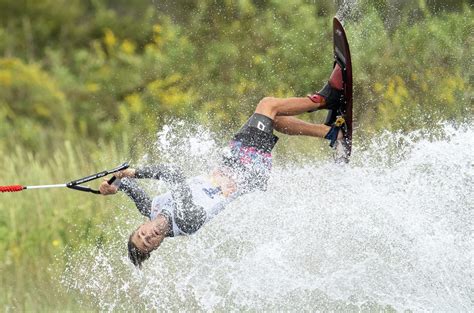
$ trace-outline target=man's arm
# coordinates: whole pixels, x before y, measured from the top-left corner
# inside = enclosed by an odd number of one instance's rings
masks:
[[[185,203],[191,203],[192,195],[191,191],[189,187],[186,182],[186,179],[182,171],[178,168],[174,166],[168,165],[160,164],[158,165],[150,165],[135,169],[135,171],[130,171],[129,174],[134,174],[134,178],[141,179],[156,179],[161,180],[169,184],[169,186],[173,199],[178,206],[178,207]]]
[[[125,178],[148,179],[157,179],[172,184],[177,184],[185,182],[185,177],[181,170],[173,166],[161,164],[157,165],[151,165],[140,167],[135,169],[131,168],[121,171],[115,174],[116,177],[120,179]]]
[[[192,203],[192,194],[190,189],[186,182],[185,177],[181,170],[173,166],[160,164],[158,165],[151,165],[138,168],[135,169],[131,168],[121,171],[114,175],[119,179],[131,178],[140,179],[156,179],[161,180],[169,184],[170,189],[173,199],[179,208],[184,205],[185,206]],[[99,189],[103,195],[116,193],[117,187],[108,185],[104,181]],[[137,202],[132,195],[127,193],[137,204]],[[140,212],[143,214],[142,210],[139,208]],[[141,195],[137,198],[143,198]]]
[[[123,191],[126,195],[132,199],[140,213],[146,217],[150,218],[151,211],[152,205],[152,200],[148,195],[136,182],[131,179],[123,178],[120,185],[119,190]]]
[[[130,179],[123,174],[115,176],[120,176],[120,184],[113,183],[111,186],[105,178],[100,186],[99,190],[102,195],[106,195],[115,194],[119,190],[123,191],[126,195],[132,199],[140,213],[146,217],[150,217],[152,204],[152,200],[150,198],[146,193],[133,179]]]

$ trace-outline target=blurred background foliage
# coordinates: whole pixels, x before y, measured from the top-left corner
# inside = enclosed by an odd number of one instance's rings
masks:
[[[151,135],[168,119],[174,117],[193,120],[215,129],[233,129],[243,122],[259,99],[266,95],[281,96],[303,96],[320,88],[331,69],[331,17],[337,9],[331,1],[178,1],[96,1],[62,0],[14,1],[0,0],[0,111],[2,146],[6,151],[19,144],[36,151],[70,140],[117,140],[125,131],[131,135]],[[353,7],[345,17],[354,59],[355,81],[355,113],[363,130],[396,129],[408,130],[429,126],[440,120],[456,120],[466,115],[470,98],[471,61],[473,53],[473,20],[472,7],[468,1],[362,1],[352,1]]]
[[[321,88],[332,70],[332,17],[338,12],[344,17],[353,57],[355,88],[354,113],[357,120],[356,142],[381,130],[404,131],[435,128],[439,121],[463,122],[473,117],[472,95],[474,27],[473,4],[467,0],[355,0],[351,1],[257,0],[23,0],[0,0],[0,152],[3,160],[0,166],[0,184],[5,185],[25,180],[30,185],[61,181],[93,172],[134,156],[154,135],[168,120],[176,118],[202,124],[223,135],[229,135],[251,114],[256,103],[264,96],[304,96]],[[54,191],[47,193],[0,195],[0,242],[1,302],[7,307],[39,310],[51,307],[75,308],[77,304],[71,296],[55,297],[33,291],[58,285],[45,270],[64,247],[72,249],[93,239],[100,243],[109,236],[100,226],[103,222],[118,223],[103,200],[71,192]],[[308,114],[303,118],[320,123],[324,117],[319,114]],[[60,256],[56,264],[64,264]]]

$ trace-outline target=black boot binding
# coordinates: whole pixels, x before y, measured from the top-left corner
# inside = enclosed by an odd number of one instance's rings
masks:
[[[335,158],[336,163],[349,163],[349,148],[350,143],[346,137],[347,127],[344,117],[339,115],[334,122],[333,122],[329,131],[324,138],[330,140],[330,147],[335,150],[334,160]],[[339,140],[337,138],[340,129],[343,134],[343,138]]]
[[[325,104],[325,109],[332,110],[337,110],[341,108],[344,104],[345,103],[343,90],[339,90],[334,88],[330,86],[328,81],[324,86],[318,93],[320,95],[324,97],[326,105]]]
[[[333,148],[337,140],[337,137],[340,129],[342,131],[344,135],[347,127],[345,120],[342,116],[338,116],[335,121],[334,124],[333,122],[329,131],[324,138],[330,140],[330,147]]]

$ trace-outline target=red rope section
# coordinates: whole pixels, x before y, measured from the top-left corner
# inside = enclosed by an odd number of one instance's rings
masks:
[[[13,185],[9,186],[0,186],[0,192],[14,192],[21,191],[25,188],[23,186],[19,185]]]

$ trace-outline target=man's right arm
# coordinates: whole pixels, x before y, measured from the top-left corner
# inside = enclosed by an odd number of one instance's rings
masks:
[[[116,173],[114,176],[119,179],[126,178],[149,179],[155,179],[162,180],[165,182],[173,184],[178,183],[185,181],[185,178],[181,170],[171,165],[160,164],[158,165],[150,165],[137,168],[129,168]]]
[[[178,167],[164,164],[159,164],[157,165],[149,165],[136,168],[130,168],[119,172],[114,175],[119,179],[125,178],[146,179],[157,179],[169,184],[172,195],[175,200],[182,199],[192,199],[191,191],[186,183],[186,179],[182,171]],[[102,188],[106,191],[112,187],[106,186]],[[116,193],[116,188],[114,192],[102,193],[104,194]]]
[[[160,164],[158,165],[153,165],[145,166],[137,168],[129,168],[116,173],[113,175],[118,179],[128,178],[145,179],[158,179],[170,184],[172,186],[180,185],[185,183],[185,177],[180,169],[169,165]],[[103,195],[111,194],[115,194],[117,191],[117,187],[113,185],[109,185],[105,180],[101,185],[99,189]]]

